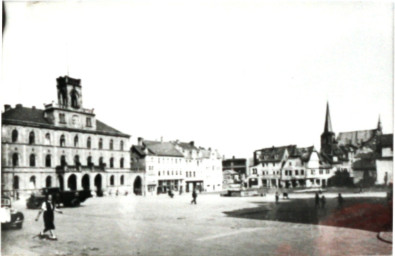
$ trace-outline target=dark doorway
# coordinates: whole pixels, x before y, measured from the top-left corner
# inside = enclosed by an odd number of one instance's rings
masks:
[[[52,177],[51,176],[47,176],[46,181],[46,187],[51,187],[52,183]]]
[[[73,191],[75,191],[77,188],[77,182],[76,175],[72,174],[68,179],[68,188]]]
[[[94,184],[96,188],[96,191],[98,196],[101,195],[102,191],[102,178],[100,174],[97,174],[94,180]]]
[[[64,188],[64,181],[63,176],[59,175],[58,178],[60,191],[61,189],[63,192]]]
[[[82,186],[83,190],[89,190],[90,188],[90,181],[89,176],[90,175],[86,174],[82,177]]]
[[[137,176],[134,182],[133,187],[133,191],[135,195],[142,195],[142,181],[140,177],[141,176]]]

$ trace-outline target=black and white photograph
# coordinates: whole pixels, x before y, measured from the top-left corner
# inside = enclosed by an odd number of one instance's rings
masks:
[[[1,120],[1,255],[115,256],[288,255],[306,256],[393,255],[393,169],[395,2],[386,0],[371,1],[289,0],[99,0],[21,1],[2,1],[2,30],[0,100]]]

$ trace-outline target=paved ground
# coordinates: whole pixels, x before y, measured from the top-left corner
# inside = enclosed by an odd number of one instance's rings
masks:
[[[32,237],[42,229],[42,220],[34,222],[38,210],[26,210],[22,201],[13,205],[22,210],[25,215],[25,222],[22,230],[6,230],[2,232],[2,255],[174,255],[389,255],[392,251],[392,245],[377,239],[377,232],[333,225],[319,225],[288,220],[276,221],[275,214],[267,214],[267,208],[279,213],[294,208],[293,201],[298,205],[302,202],[311,202],[313,194],[300,195],[291,195],[292,200],[275,205],[273,196],[242,198],[219,197],[219,195],[198,195],[198,205],[190,205],[190,196],[177,196],[172,199],[164,195],[151,197],[110,197],[89,199],[79,208],[63,208],[64,215],[56,215],[56,225],[59,241],[40,240]],[[369,195],[349,195],[362,204]],[[266,216],[275,216],[269,220],[255,217],[261,213]],[[335,194],[326,194],[327,201],[334,200]],[[384,201],[383,194],[369,194],[373,197],[381,196]],[[350,201],[347,195],[344,195],[346,201]],[[328,202],[328,211],[332,206]],[[239,212],[247,213],[247,217]],[[265,207],[265,212],[259,207]],[[311,203],[305,203],[308,207]],[[359,200],[354,198],[360,196]]]

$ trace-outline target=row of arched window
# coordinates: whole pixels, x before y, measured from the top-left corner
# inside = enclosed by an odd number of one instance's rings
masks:
[[[28,143],[31,144],[35,144],[35,135],[34,131],[30,131],[29,136]],[[14,129],[11,136],[12,138],[12,142],[14,143],[18,141],[18,130]],[[66,141],[65,136],[63,133],[60,137],[59,145],[62,147],[66,147]],[[75,135],[73,142],[74,147],[79,147],[79,136]],[[91,141],[91,137],[87,137],[86,147],[90,149],[92,145]],[[51,137],[49,133],[45,133],[45,139],[48,144],[50,143]],[[113,139],[110,139],[109,144],[109,148],[110,150],[114,150],[114,143]],[[103,149],[103,138],[100,138],[98,143],[98,147],[99,149]],[[124,143],[122,140],[120,143],[120,150],[124,150]]]
[[[19,176],[15,175],[13,179],[13,189],[17,190],[20,186],[19,185],[20,181]],[[35,188],[36,186],[36,178],[34,175],[30,177],[29,181],[31,188]],[[52,185],[52,178],[51,176],[47,176],[45,180],[45,187],[51,187]],[[115,179],[114,175],[111,175],[110,178],[110,185],[113,186],[115,185]],[[124,185],[124,175],[121,175],[120,180],[120,185]]]
[[[12,166],[15,167],[19,166],[19,154],[15,152],[12,156]],[[35,167],[36,165],[36,155],[32,153],[29,157],[29,166],[31,167]],[[51,167],[52,158],[53,157],[49,154],[45,156],[45,167]],[[75,155],[74,158],[74,165],[77,166],[81,166],[79,155]],[[60,159],[61,166],[66,166],[67,164],[65,155],[62,155]],[[89,166],[94,166],[91,155],[87,159],[87,165]],[[110,168],[114,168],[114,164],[115,160],[112,156],[109,161],[110,165]],[[119,162],[119,166],[120,168],[124,168],[124,158],[122,157]],[[105,165],[103,157],[99,157],[99,166],[103,166]]]

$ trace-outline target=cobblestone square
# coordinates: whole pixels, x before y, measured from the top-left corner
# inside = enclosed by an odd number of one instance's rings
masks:
[[[27,210],[22,200],[15,202],[14,206],[25,214],[24,227],[20,230],[3,230],[2,235],[2,255],[171,255],[391,255],[393,245],[377,240],[377,232],[347,228],[285,221],[267,220],[256,218],[263,211],[259,205],[265,204],[270,211],[274,211],[275,204],[273,194],[262,197],[221,197],[217,194],[200,194],[197,199],[198,205],[190,205],[190,195],[176,196],[172,199],[165,195],[149,197],[137,197],[133,196],[93,198],[89,199],[78,208],[63,208],[64,215],[57,214],[54,220],[59,241],[41,240],[33,237],[43,228],[42,220],[34,222],[38,210]],[[255,218],[244,218],[232,217],[224,212],[236,212],[246,208]],[[312,193],[303,195],[291,195],[291,202],[295,199],[308,201],[313,199]],[[331,200],[335,201],[335,194],[328,194],[328,208],[331,208]],[[287,210],[287,201],[280,201],[283,210]]]

